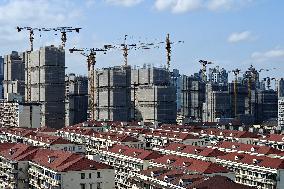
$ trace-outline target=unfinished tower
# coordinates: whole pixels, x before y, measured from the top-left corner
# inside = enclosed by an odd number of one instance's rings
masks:
[[[38,102],[42,104],[41,108],[42,118],[41,125],[54,128],[61,128],[64,126],[65,110],[65,106],[64,102],[65,96],[65,51],[61,48],[59,48],[52,46],[41,47],[38,51],[27,52],[25,68],[25,82],[26,86],[25,91],[26,95],[25,96],[27,102]]]
[[[89,89],[89,94],[94,96],[94,116],[89,116],[94,118],[97,120],[123,121],[130,121],[131,103],[131,70],[130,66],[117,66],[115,67],[106,68],[95,70],[95,74],[89,74],[89,78],[93,75],[94,84],[93,89]],[[93,95],[91,91],[94,91]]]
[[[25,65],[24,60],[25,56],[25,52],[20,54],[18,52],[14,51],[12,51],[12,53],[8,55],[5,55],[4,60],[4,78],[3,82],[4,94],[4,99],[8,99],[7,98],[8,93],[15,93],[24,96],[24,91],[25,69],[24,71]]]
[[[88,78],[85,76],[76,76],[76,75],[72,73],[70,74],[65,76],[66,89],[65,100],[65,124],[66,126],[73,125],[79,123],[81,123],[87,120],[88,100]]]
[[[177,122],[176,121],[177,110],[176,103],[176,90],[175,86],[171,83],[170,78],[170,73],[167,69],[163,68],[159,68],[148,66],[149,67],[144,66],[143,68],[135,69],[137,68],[132,69],[131,73],[132,77],[132,104],[133,108],[132,113],[132,118],[135,120],[142,120],[148,122],[173,123]]]

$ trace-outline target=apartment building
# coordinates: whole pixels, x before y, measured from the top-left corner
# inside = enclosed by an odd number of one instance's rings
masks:
[[[158,158],[154,159],[150,162],[150,167],[158,167],[172,169],[177,169],[182,170],[187,174],[202,174],[206,176],[211,176],[218,175],[225,176],[233,180],[235,179],[235,174],[233,171],[226,168],[222,166],[212,162],[199,160],[197,159],[190,158],[177,156],[175,155],[165,155]]]
[[[2,181],[0,184],[1,188],[11,188],[24,189],[29,188],[33,189],[40,188],[47,188],[58,189],[62,188],[75,189],[90,189],[94,188],[101,189],[114,189],[114,170],[110,166],[88,159],[83,156],[77,154],[55,150],[41,149],[22,144],[4,143],[0,145],[0,156],[1,160],[0,164]]]
[[[259,135],[255,134],[257,133],[253,133],[246,131],[228,130],[224,130],[213,128],[209,128],[207,129],[203,129],[199,131],[193,133],[193,134],[210,141],[214,144],[218,143],[220,141],[227,141],[243,143],[248,144],[253,144],[255,139],[259,138]]]
[[[116,145],[108,149],[92,151],[92,156],[93,154],[94,158],[99,157],[101,162],[110,165],[114,167],[116,172],[115,182],[116,184],[116,188],[121,189],[125,189],[130,187],[131,185],[126,181],[132,176],[134,176],[134,173],[138,173],[141,170],[146,170],[150,165],[150,161],[161,156],[159,153],[151,151],[140,149],[135,148],[131,148],[127,146],[120,145]]]
[[[140,140],[144,141],[146,144],[146,148],[151,149],[155,147],[157,147],[164,146],[173,142],[201,146],[207,145],[209,142],[204,139],[194,135],[187,132],[174,131],[161,129],[157,129],[153,130],[148,131],[150,132],[143,133],[139,135]]]
[[[236,175],[236,182],[239,183],[260,188],[275,188],[279,189],[284,187],[284,180],[283,176],[284,170],[284,159],[266,157],[264,156],[259,156],[247,154],[243,154],[235,152],[232,153],[229,153],[223,156],[219,156],[216,160],[216,164],[217,163],[229,169],[234,171]]]
[[[267,156],[274,157],[278,155],[279,156],[283,154],[284,154],[284,152],[275,148],[274,148],[267,146],[263,146],[248,144],[239,143],[233,142],[223,141],[214,146],[207,146],[208,148],[217,149],[224,152],[228,152],[232,153],[233,152],[242,153],[260,156]]]
[[[67,140],[62,138],[63,137],[49,135],[43,133],[38,130],[34,130],[22,128],[10,128],[6,129],[2,129],[0,133],[0,141],[2,142],[21,143],[33,146],[45,148],[45,149],[60,150],[72,152],[77,153],[85,153],[86,151],[85,146],[81,144],[79,144],[73,143]]]
[[[131,189],[136,189],[151,188],[155,189],[159,188],[178,189],[204,189],[202,188],[211,189],[250,189],[254,188],[236,183],[232,180],[226,177],[215,175],[217,176],[209,177],[203,175],[195,174],[185,174],[180,170],[173,170],[162,168],[153,168],[141,171],[133,176],[129,180],[132,185]]]

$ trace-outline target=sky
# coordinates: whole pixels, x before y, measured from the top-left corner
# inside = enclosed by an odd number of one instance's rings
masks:
[[[82,27],[81,33],[67,33],[67,48],[84,48],[101,47],[105,44],[122,44],[125,33],[129,36],[128,43],[143,42],[153,42],[164,41],[168,32],[172,41],[184,40],[184,44],[173,44],[171,68],[179,69],[182,74],[191,75],[200,69],[199,59],[211,61],[215,63],[209,67],[218,66],[223,67],[228,70],[239,68],[244,72],[251,64],[258,69],[264,68],[268,69],[277,68],[269,72],[261,73],[261,77],[284,77],[284,26],[283,22],[284,14],[284,0],[278,0],[84,0],[0,0],[0,55],[8,54],[12,51],[24,51],[29,49],[28,32],[17,32],[16,26],[47,27],[58,27],[63,26]],[[145,64],[151,64],[155,66],[164,66],[166,62],[166,52],[163,46],[157,49],[133,51],[129,51],[129,64],[141,66]],[[66,60],[67,72],[72,72],[86,76],[86,58],[78,53],[71,54],[66,50]],[[119,65],[123,64],[122,51],[111,51],[105,55],[99,54],[97,58],[97,68]],[[51,32],[45,32],[41,34],[35,33],[35,49],[45,45],[60,45],[60,37]]]

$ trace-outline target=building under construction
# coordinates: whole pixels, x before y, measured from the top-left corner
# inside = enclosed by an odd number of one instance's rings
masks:
[[[181,110],[180,114],[186,122],[190,122],[195,121],[193,122],[198,122],[202,121],[202,111],[203,104],[205,101],[205,82],[201,81],[200,77],[192,76],[188,76],[182,75],[181,78]]]
[[[176,101],[176,89],[172,83],[170,79],[170,73],[167,69],[163,68],[158,68],[144,65],[144,68],[134,68],[131,70],[132,98],[132,118],[135,120],[142,120],[146,122],[171,123],[175,123],[176,121],[177,110]]]
[[[8,99],[7,98],[8,93],[15,93],[23,96],[24,98],[25,90],[24,84],[25,78],[25,72],[24,67],[25,69],[25,63],[24,61],[25,57],[25,53],[19,53],[15,51],[12,51],[12,53],[4,56],[4,79],[3,81],[4,99]]]
[[[65,53],[64,49],[51,46],[47,46],[35,51],[27,52],[25,58],[25,98],[26,102],[36,102],[42,104],[41,108],[42,118],[41,125],[44,126],[56,128],[61,128],[64,126],[65,110],[65,102],[64,104],[65,96]]]
[[[203,122],[216,122],[217,118],[231,118],[232,116],[231,97],[228,91],[226,86],[215,85],[211,83],[207,83],[209,84],[206,84],[206,89],[205,102],[203,105]]]
[[[72,73],[70,74],[65,76],[66,91],[65,96],[66,97],[65,102],[65,125],[67,126],[72,125],[83,122],[87,120],[88,102],[88,78],[85,76],[76,76],[76,75]]]
[[[40,127],[41,117],[41,104],[37,103],[29,103],[21,102],[21,98],[19,101],[14,98],[10,99],[9,97],[9,100],[0,100],[0,125],[3,127],[23,127],[34,128],[38,128]],[[11,92],[9,96],[12,95]]]
[[[129,121],[131,113],[131,66],[116,66],[114,67],[104,68],[95,70],[95,73],[93,74],[94,86],[89,86],[89,95],[93,95],[94,103],[94,107],[89,107],[89,114],[97,120],[123,121]],[[90,72],[89,74],[89,79],[92,79]]]

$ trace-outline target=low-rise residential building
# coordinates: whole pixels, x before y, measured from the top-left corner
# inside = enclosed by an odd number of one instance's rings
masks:
[[[233,152],[234,153],[229,153],[223,156],[217,157],[215,162],[235,172],[236,176],[236,182],[239,183],[251,186],[254,186],[262,189],[267,188],[284,188],[284,159],[265,157],[267,156],[259,156],[241,153]]]
[[[92,151],[93,158],[95,158],[99,157],[101,162],[105,163],[114,167],[116,171],[116,177],[115,181],[116,183],[116,187],[119,189],[129,188],[130,186],[128,182],[127,184],[127,179],[133,175],[141,170],[146,170],[150,165],[150,161],[157,158],[161,156],[159,153],[151,151],[135,148],[131,148],[127,146],[120,145],[116,145],[108,149],[96,150]]]
[[[23,143],[25,144],[48,149],[68,151],[76,153],[84,153],[86,152],[85,145],[71,142],[61,137],[45,134],[43,133],[49,133],[47,132],[41,132],[44,131],[49,131],[46,129],[40,129],[34,130],[36,129],[16,128],[6,128],[8,129],[3,129],[0,133],[0,140],[3,144],[3,142],[18,143]]]
[[[259,138],[259,135],[246,131],[228,130],[223,130],[212,128],[208,128],[210,129],[203,129],[193,134],[196,135],[207,140],[211,141],[212,144],[215,144],[221,141],[228,141],[242,143],[249,144],[253,144],[255,139]]]
[[[135,174],[135,176],[130,178],[129,181],[132,185],[131,189],[142,189],[147,188],[156,189],[160,188],[175,189],[229,189],[227,188],[234,189],[250,189],[254,188],[236,183],[232,180],[227,177],[220,176],[218,175],[211,177],[206,176],[198,174],[185,174],[180,170],[173,170],[162,168],[152,168],[150,169],[141,171]]]
[[[114,189],[114,170],[111,166],[91,160],[90,160],[83,156],[78,154],[58,150],[42,149],[23,144],[2,143],[0,146],[0,174],[2,182],[0,182],[1,188],[26,189],[46,188],[59,189],[63,188],[74,189],[90,189],[94,188],[101,189]]]
[[[280,150],[284,150],[284,135],[282,134],[270,134],[268,135],[264,135],[261,137],[254,139],[254,144],[262,146],[269,146]]]
[[[239,143],[233,142],[223,141],[214,146],[208,146],[208,148],[217,149],[221,151],[228,152],[233,153],[231,152],[243,153],[260,156],[268,156],[275,157],[275,156],[283,154],[284,152],[279,150],[278,149],[267,146],[263,146],[248,144]]]
[[[211,176],[218,175],[225,176],[234,180],[235,178],[235,174],[233,171],[226,168],[222,166],[212,162],[199,160],[191,158],[177,156],[175,155],[164,155],[164,156],[154,159],[150,162],[150,166],[153,167],[159,167],[171,169],[178,169],[182,170],[187,174],[202,174],[206,176]]]
[[[174,131],[161,129],[150,130],[149,132],[140,134],[139,138],[145,142],[146,144],[146,148],[151,149],[155,147],[158,147],[165,146],[173,142],[174,142],[193,145],[200,146],[205,146],[209,144],[211,142],[208,140],[203,139],[205,138],[201,138],[198,136],[196,136],[187,132]]]

